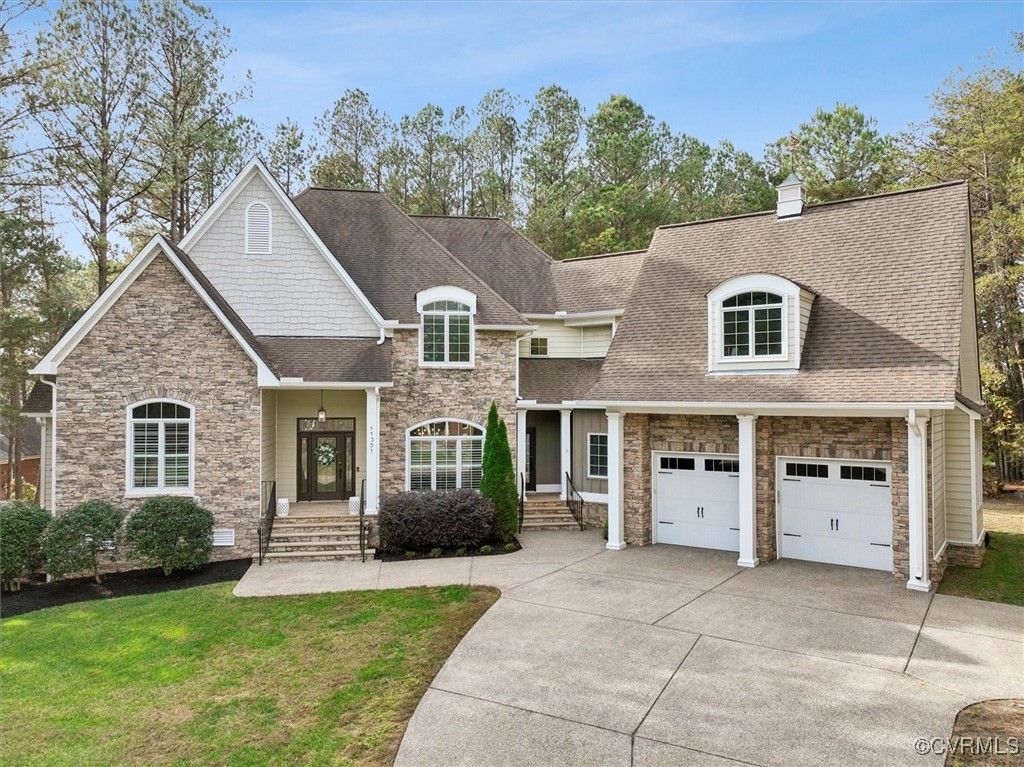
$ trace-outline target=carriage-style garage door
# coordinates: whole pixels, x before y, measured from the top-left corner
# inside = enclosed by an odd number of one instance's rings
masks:
[[[734,455],[691,453],[654,453],[655,481],[655,509],[654,532],[655,542],[734,551],[739,551],[739,458]]]
[[[892,571],[892,524],[891,467],[890,463],[787,458],[779,457],[777,468],[778,514],[780,557],[806,560]]]

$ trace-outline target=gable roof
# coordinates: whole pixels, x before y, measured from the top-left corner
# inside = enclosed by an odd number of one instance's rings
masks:
[[[72,327],[29,373],[35,375],[57,375],[60,362],[72,351],[158,255],[165,255],[235,339],[256,365],[259,384],[263,386],[275,386],[278,381],[271,362],[255,336],[182,249],[174,245],[158,233],[150,241]]]
[[[411,217],[441,244],[520,312],[539,314],[552,313],[559,309],[552,272],[555,261],[507,223],[497,218],[426,216]]]
[[[557,294],[558,309],[570,313],[583,313],[609,311],[623,311],[628,304],[629,298],[646,256],[646,249],[571,259],[554,262],[551,272]]]
[[[476,325],[522,328],[529,326],[515,308],[382,194],[371,191],[310,188],[295,197],[294,204],[340,264],[387,319],[405,324],[418,324],[420,319],[416,306],[416,293],[431,287],[450,285],[469,290],[478,296]]]
[[[594,401],[704,403],[827,402],[840,403],[953,402],[956,393],[965,256],[969,247],[967,185],[961,182],[804,208],[802,217],[779,221],[774,212],[658,228],[598,380],[586,397]],[[780,274],[816,293],[802,353],[800,371],[795,374],[708,374],[707,293],[725,279],[753,273]]]

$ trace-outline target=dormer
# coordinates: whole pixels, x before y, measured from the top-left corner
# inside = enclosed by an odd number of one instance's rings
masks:
[[[798,370],[812,304],[816,294],[779,275],[763,274],[749,274],[727,280],[708,293],[708,369],[712,374],[779,371],[794,372]]]

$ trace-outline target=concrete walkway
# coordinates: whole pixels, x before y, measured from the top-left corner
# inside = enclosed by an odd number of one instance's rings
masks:
[[[942,765],[942,755],[917,755],[915,740],[948,737],[957,710],[972,702],[990,698],[1024,697],[1024,608],[911,592],[885,573],[791,561],[773,562],[751,570],[735,567],[735,554],[665,546],[606,551],[597,533],[524,533],[522,552],[498,557],[407,562],[272,564],[251,568],[235,589],[237,596],[249,596],[460,583],[495,585],[504,594],[470,631],[435,678],[410,721],[395,765],[726,765]]]

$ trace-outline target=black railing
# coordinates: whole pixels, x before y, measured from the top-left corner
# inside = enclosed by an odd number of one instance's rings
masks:
[[[359,544],[361,559],[365,564],[366,558],[366,546],[367,540],[365,516],[366,504],[366,481],[364,478],[361,483],[359,502]]]
[[[518,531],[522,532],[524,522],[525,510],[525,484],[526,486],[525,475],[521,472],[520,477],[519,509]]]
[[[580,530],[584,530],[584,502],[582,497],[576,489],[568,472],[565,475],[567,491],[566,504],[578,525]]]
[[[261,511],[261,516],[258,528],[258,564],[262,565],[269,545],[276,512],[276,482],[272,481],[261,482],[261,496],[266,501]]]

